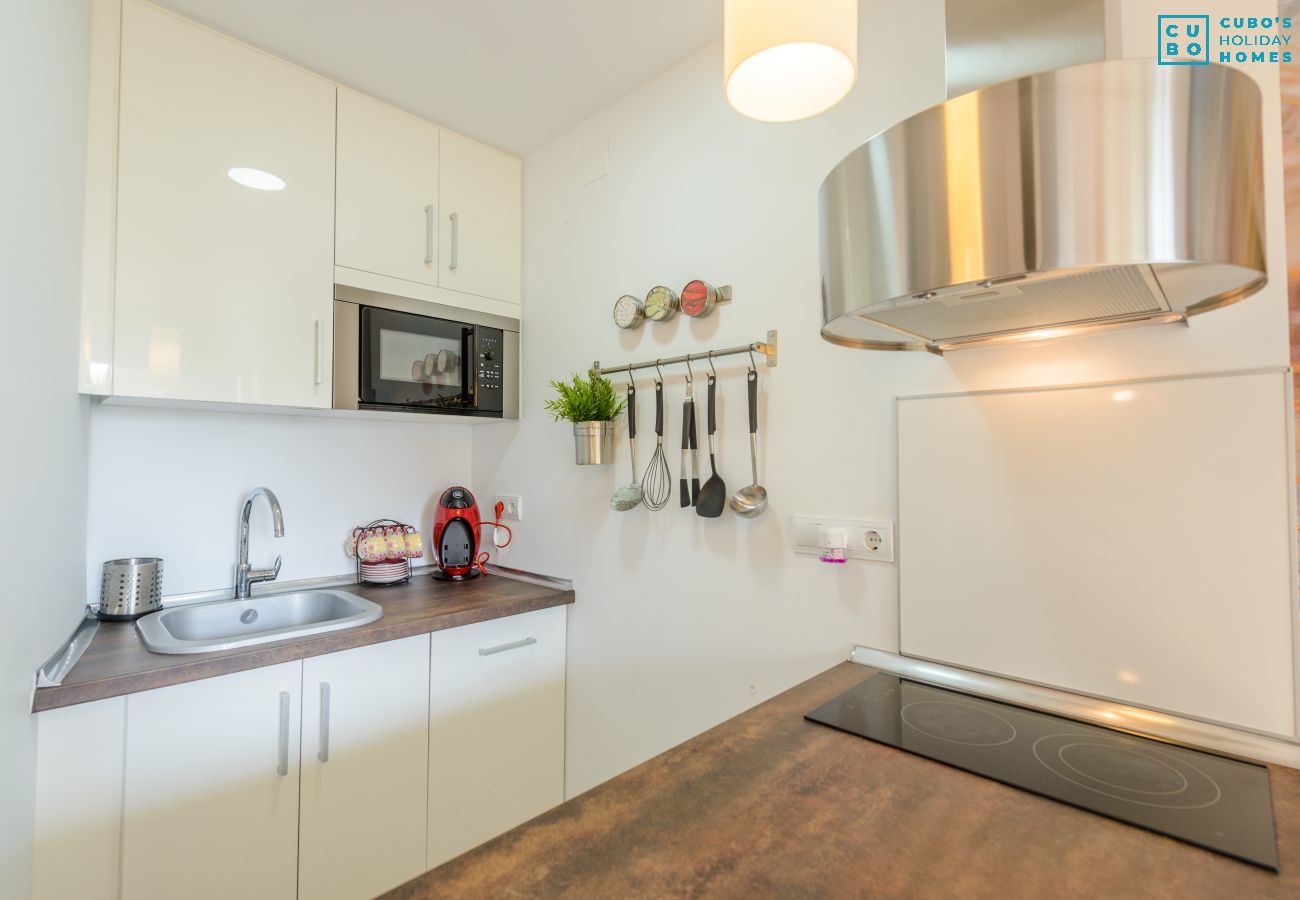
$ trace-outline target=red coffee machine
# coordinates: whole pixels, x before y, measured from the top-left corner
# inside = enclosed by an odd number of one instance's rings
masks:
[[[437,567],[432,574],[435,579],[447,581],[462,581],[478,576],[480,567],[476,565],[481,521],[475,498],[466,487],[455,486],[444,491],[440,498],[433,528],[432,543]]]

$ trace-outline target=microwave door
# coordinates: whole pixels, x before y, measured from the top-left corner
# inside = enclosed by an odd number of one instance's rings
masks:
[[[362,313],[361,403],[372,405],[412,407],[434,410],[444,409],[449,411],[472,408],[473,327],[459,323],[376,308],[363,308]]]

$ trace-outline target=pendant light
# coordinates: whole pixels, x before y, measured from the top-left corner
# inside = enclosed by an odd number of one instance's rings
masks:
[[[725,90],[728,101],[740,114],[766,122],[794,121],[816,115],[835,105],[848,93],[856,78],[858,34],[858,0],[724,0],[724,44]]]

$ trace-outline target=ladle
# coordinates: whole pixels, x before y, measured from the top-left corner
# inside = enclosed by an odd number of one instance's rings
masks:
[[[758,482],[756,457],[757,407],[757,370],[753,366],[751,353],[751,367],[747,375],[747,388],[752,472],[753,483],[736,491],[729,499],[729,506],[737,515],[747,518],[755,517],[763,512],[767,504],[767,492]]]
[[[635,386],[630,380],[627,389],[627,419],[632,471],[632,482],[617,489],[611,499],[610,506],[614,511],[629,511],[642,503],[644,494],[638,478],[637,471],[635,439]]]

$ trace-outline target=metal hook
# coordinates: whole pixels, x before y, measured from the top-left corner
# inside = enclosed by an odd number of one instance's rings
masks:
[[[693,371],[690,364],[691,362],[691,358],[689,354],[685,358],[686,366],[688,371],[686,376],[687,384],[693,383]]]
[[[716,380],[717,376],[716,369],[713,362],[713,351],[709,349],[708,354],[708,360],[713,379]]]
[[[657,383],[662,386],[663,378],[662,371],[660,367],[661,359],[655,359],[655,366],[657,373]]]
[[[752,344],[748,351],[750,362],[750,371],[756,374],[756,366],[755,361],[753,355],[753,349]]]

